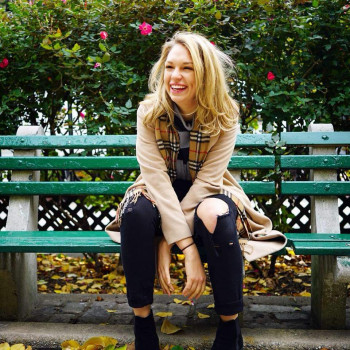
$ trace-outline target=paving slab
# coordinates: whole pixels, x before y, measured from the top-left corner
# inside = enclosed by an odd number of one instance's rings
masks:
[[[23,322],[0,322],[0,342],[21,343],[32,346],[33,350],[60,349],[60,345],[64,340],[74,339],[82,343],[92,336],[111,336],[117,339],[121,345],[133,341],[133,316],[125,295],[64,295],[40,294],[34,312]],[[310,314],[310,298],[304,297],[281,297],[259,296],[259,297],[244,297],[245,310],[241,317],[242,331],[245,343],[245,349],[284,350],[314,349],[345,350],[350,350],[350,299],[347,304],[347,329],[334,331],[318,330],[313,329]],[[182,299],[178,296],[156,295],[153,306],[153,312],[168,311],[172,312],[172,316],[168,317],[169,321],[181,327],[182,331],[173,335],[165,335],[159,331],[164,318],[155,317],[161,344],[183,345],[185,350],[189,346],[193,346],[197,350],[205,350],[210,349],[215,335],[218,318],[214,310],[206,307],[213,303],[213,296],[203,296],[192,305],[174,304],[174,298]],[[208,315],[210,318],[200,318],[198,312]]]

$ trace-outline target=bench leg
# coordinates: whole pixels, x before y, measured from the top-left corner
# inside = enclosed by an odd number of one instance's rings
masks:
[[[311,313],[313,321],[318,328],[325,329],[346,329],[346,308],[347,286],[345,283],[336,282],[334,278],[334,265],[335,267],[337,257],[333,256],[312,256],[312,286],[311,292],[312,296],[311,301]]]
[[[36,303],[37,297],[37,267],[36,254],[32,253],[0,253],[0,320],[22,320],[31,313]],[[10,196],[6,228],[7,231],[30,231],[38,229],[38,196]],[[40,181],[40,171],[12,171],[12,177],[13,181]],[[39,126],[20,126],[17,132],[17,136],[32,135],[43,135],[45,131]],[[15,150],[14,156],[41,156],[40,150]]]
[[[22,253],[0,253],[0,320],[23,320],[32,310],[36,302],[37,296],[37,287],[36,283],[37,279],[37,269],[36,254]]]

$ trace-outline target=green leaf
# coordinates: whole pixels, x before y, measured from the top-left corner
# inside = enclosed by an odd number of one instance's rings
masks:
[[[40,45],[45,49],[50,50],[54,49],[51,47],[53,46],[50,46],[46,44],[41,43]]]
[[[132,102],[130,98],[126,103],[125,106],[126,108],[130,109],[132,106]]]
[[[99,44],[99,48],[104,52],[108,51],[107,50],[106,46],[104,44],[100,43]]]
[[[78,52],[76,51],[80,50],[80,45],[76,43],[73,47],[71,51],[74,52]]]
[[[102,62],[105,62],[103,63],[108,62],[110,61],[110,55],[107,51],[103,56],[102,58]]]
[[[61,47],[59,43],[56,43],[54,46],[55,51],[56,50],[59,50]]]
[[[127,350],[127,345],[124,345],[122,346],[114,349],[117,350]]]
[[[319,1],[317,0],[313,0],[312,3],[313,8],[314,7],[318,7],[319,5]]]

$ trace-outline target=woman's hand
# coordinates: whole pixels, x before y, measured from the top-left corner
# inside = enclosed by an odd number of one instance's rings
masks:
[[[195,244],[194,244],[183,250],[183,252],[185,255],[185,266],[187,278],[186,284],[182,294],[186,297],[191,300],[195,298],[196,300],[201,296],[205,289],[206,285],[206,278],[202,262],[199,255],[198,250]]]
[[[169,296],[173,291],[174,293],[174,288],[171,282],[169,268],[170,270],[171,254],[171,248],[168,244],[164,237],[163,237],[159,243],[158,246],[157,256],[158,264],[158,277],[159,281],[164,293],[168,294]]]

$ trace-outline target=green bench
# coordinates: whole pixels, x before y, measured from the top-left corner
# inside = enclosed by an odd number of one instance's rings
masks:
[[[40,149],[82,149],[90,151],[98,149],[135,148],[136,135],[104,136],[44,136],[41,127],[20,127],[16,136],[0,136],[0,149],[14,149],[14,157],[0,157],[0,170],[12,170],[11,182],[0,182],[0,195],[10,196],[7,224],[5,230],[0,232],[0,319],[23,319],[30,313],[36,299],[37,290],[36,281],[36,253],[67,253],[74,252],[115,253],[120,251],[120,246],[111,241],[104,231],[38,231],[38,195],[122,195],[131,183],[122,181],[70,182],[40,182],[40,170],[138,170],[136,156],[93,156],[41,157]],[[284,196],[293,195],[313,195],[312,224],[311,234],[287,233],[288,239],[296,254],[312,254],[312,315],[317,326],[323,328],[345,328],[346,287],[350,280],[350,267],[349,260],[346,256],[350,256],[350,234],[340,234],[338,211],[337,196],[350,193],[350,182],[337,181],[335,174],[337,169],[350,169],[350,156],[334,154],[335,146],[349,145],[350,133],[322,130],[314,132],[289,133],[281,133],[279,146],[290,147],[308,146],[313,148],[309,156],[291,155],[234,155],[231,159],[229,168],[238,180],[242,169],[313,169],[312,181],[303,182],[299,181],[240,181],[247,195],[268,195],[273,198],[276,194]],[[270,134],[242,134],[237,137],[236,147],[248,150],[255,149],[274,148],[275,144]],[[329,213],[325,216],[324,212],[325,208]]]

